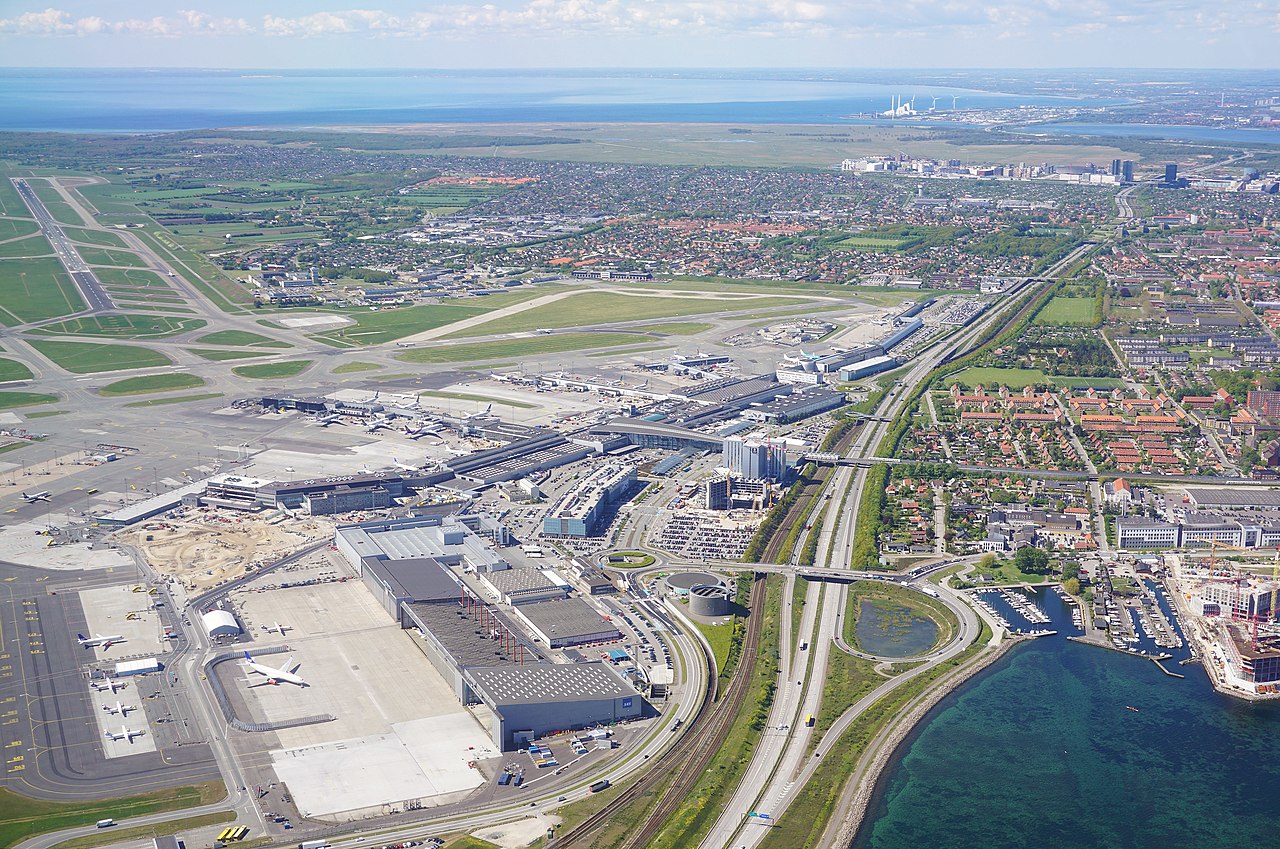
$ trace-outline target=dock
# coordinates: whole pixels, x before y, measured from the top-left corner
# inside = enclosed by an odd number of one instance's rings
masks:
[[[1164,667],[1160,658],[1154,657],[1149,657],[1152,661],[1162,672],[1168,676],[1181,679],[1185,679],[1185,675],[1171,671]]]

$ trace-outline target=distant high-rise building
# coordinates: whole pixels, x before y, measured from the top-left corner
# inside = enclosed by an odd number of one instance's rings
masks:
[[[1121,173],[1122,181],[1128,183],[1134,182],[1134,162],[1131,160],[1124,160],[1121,165]]]
[[[722,442],[723,462],[733,476],[748,480],[781,480],[786,476],[787,467],[785,447],[782,443],[746,441],[737,437],[729,437]]]
[[[1175,184],[1178,180],[1178,167],[1176,163],[1168,163],[1165,167],[1165,171],[1164,182],[1168,184]]]
[[[1122,163],[1121,159],[1112,159],[1110,174],[1117,177],[1121,175]]]

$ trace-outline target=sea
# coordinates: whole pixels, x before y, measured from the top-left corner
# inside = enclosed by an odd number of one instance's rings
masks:
[[[426,123],[653,122],[789,124],[827,124],[863,120],[888,109],[895,98],[904,103],[914,98],[917,110],[1028,105],[1083,104],[1084,100],[912,84],[896,85],[859,81],[842,72],[680,71],[460,71],[404,70],[5,69],[0,69],[0,130],[124,133],[150,133],[214,127]]]
[[[1217,694],[1199,665],[1178,666],[1185,648],[1164,664],[1187,678],[1168,677],[1148,659],[1065,640],[1073,630],[1069,614],[1056,594],[1042,590],[1035,593],[1036,602],[1053,617],[1053,626],[1021,624],[1007,605],[1003,610],[1014,626],[1059,629],[1059,634],[1020,645],[941,701],[903,745],[880,782],[867,819],[852,849],[972,849],[1188,849],[1271,844],[1275,837],[1276,800],[1280,798],[1280,704],[1249,704]],[[1137,647],[1160,651],[1146,639]]]

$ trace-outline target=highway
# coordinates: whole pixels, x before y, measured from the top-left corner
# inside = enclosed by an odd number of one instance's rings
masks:
[[[77,286],[90,312],[94,313],[113,310],[115,306],[94,273],[72,245],[59,225],[25,179],[12,178],[12,183],[35,218],[44,235],[52,246],[59,260]]]

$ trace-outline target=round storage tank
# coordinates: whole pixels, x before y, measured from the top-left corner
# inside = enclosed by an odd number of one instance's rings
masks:
[[[225,610],[216,609],[203,614],[203,623],[209,635],[213,638],[238,636],[242,632],[234,616]]]
[[[666,577],[665,582],[668,590],[680,597],[686,597],[694,587],[701,585],[714,586],[727,586],[722,579],[711,573],[695,571],[672,573]]]
[[[729,590],[722,585],[697,585],[690,589],[689,596],[689,609],[692,614],[707,617],[718,617],[728,615],[731,611],[731,602]]]

